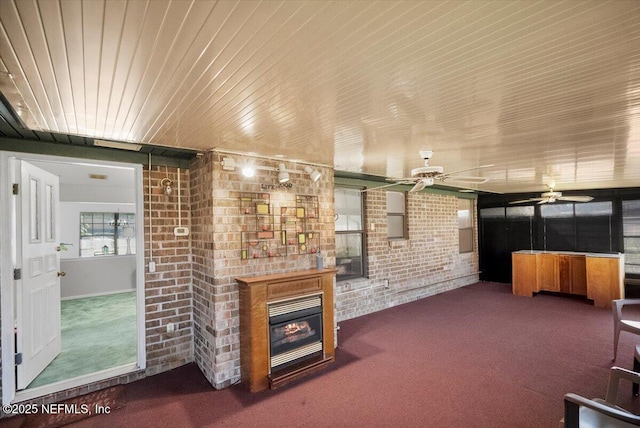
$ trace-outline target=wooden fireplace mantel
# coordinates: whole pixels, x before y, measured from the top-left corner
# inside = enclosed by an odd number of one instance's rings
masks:
[[[332,268],[326,268],[321,270],[315,269],[278,274],[235,278],[239,286],[241,365],[242,382],[247,382],[251,392],[255,392],[271,387],[275,387],[316,370],[333,361],[335,353],[334,344],[334,276],[337,270]],[[269,354],[269,328],[268,303],[314,294],[321,294],[323,301],[323,357],[321,361],[311,362],[308,366],[289,371],[276,378],[270,373]]]

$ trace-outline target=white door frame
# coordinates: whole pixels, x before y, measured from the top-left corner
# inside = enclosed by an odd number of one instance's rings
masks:
[[[26,153],[0,151],[0,216],[3,220],[0,224],[0,296],[1,348],[2,370],[1,376],[2,388],[2,404],[21,401],[45,395],[146,368],[145,314],[144,309],[144,231],[143,180],[142,165],[136,164],[122,163]],[[137,223],[142,227],[136,227],[136,284],[137,306],[137,363],[106,370],[73,379],[22,391],[16,391],[16,382],[14,366],[15,338],[13,332],[16,293],[14,288],[13,269],[17,267],[20,240],[16,233],[15,227],[17,219],[14,217],[12,187],[15,177],[12,159],[31,161],[47,161],[67,163],[94,164],[118,167],[131,167],[134,171],[134,182],[136,217],[143,220]]]

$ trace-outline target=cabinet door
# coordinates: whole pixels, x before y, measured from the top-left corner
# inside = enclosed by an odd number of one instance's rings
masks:
[[[571,260],[571,256],[565,255],[558,255],[558,281],[559,291],[563,293],[571,293],[572,289],[572,277]]]
[[[537,283],[536,264],[537,257],[535,254],[517,253],[512,253],[512,290],[513,294],[518,295],[532,297],[533,293],[538,291]]]
[[[619,259],[615,258],[595,257],[586,257],[588,297],[594,301],[594,305],[598,307],[611,307],[611,300],[616,299],[624,298],[624,288],[623,279],[619,274],[620,268],[619,263]]]
[[[538,254],[538,285],[540,290],[555,291],[560,291],[558,273],[558,256],[554,254]]]
[[[586,264],[586,258],[583,256],[570,256],[571,280],[571,293],[574,294],[586,296],[587,294]]]

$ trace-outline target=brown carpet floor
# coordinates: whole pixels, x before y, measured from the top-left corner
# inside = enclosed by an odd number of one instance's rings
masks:
[[[529,298],[512,295],[510,285],[483,282],[376,313],[340,323],[339,340],[335,363],[329,369],[277,390],[250,394],[242,384],[215,391],[193,364],[125,386],[126,405],[108,415],[95,416],[69,426],[75,427],[443,427],[533,427],[556,427],[563,414],[563,394],[572,392],[589,397],[604,397],[612,355],[612,318],[610,309],[597,308],[584,300],[545,295]],[[640,338],[623,331],[617,365],[632,368],[634,345]],[[620,390],[621,404],[637,413],[639,399],[631,397],[631,384],[623,384]],[[0,424],[18,426],[18,417]]]

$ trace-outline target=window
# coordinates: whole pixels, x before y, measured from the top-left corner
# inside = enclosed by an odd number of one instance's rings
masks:
[[[611,236],[612,206],[612,201],[601,202],[554,204],[541,205],[540,213],[543,221],[544,235],[544,250],[559,250],[589,252],[613,252],[613,244]]]
[[[405,217],[405,199],[406,197],[404,192],[386,191],[387,203],[387,235],[388,239],[407,239],[407,231]]]
[[[335,226],[336,256],[337,280],[341,280],[364,276],[364,272],[365,268],[364,263],[365,259],[364,254],[364,234],[363,207],[362,196],[360,190],[355,188],[342,187],[336,186],[334,192],[336,217]]]
[[[462,253],[472,252],[473,250],[474,233],[473,222],[473,199],[464,199],[458,198],[458,216],[459,238],[459,252]]]
[[[135,254],[135,214],[130,213],[92,212],[82,212],[80,215],[80,257],[88,257],[108,255]]]
[[[625,258],[625,272],[634,276],[640,276],[640,200],[622,201],[623,238]]]

